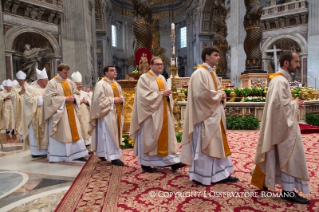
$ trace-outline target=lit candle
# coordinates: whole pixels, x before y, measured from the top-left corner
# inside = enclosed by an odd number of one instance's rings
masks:
[[[172,53],[174,56],[175,54],[175,46],[171,47],[173,48]]]
[[[175,58],[171,58],[171,66],[175,65]]]
[[[173,22],[171,25],[171,29],[175,29],[175,24]]]

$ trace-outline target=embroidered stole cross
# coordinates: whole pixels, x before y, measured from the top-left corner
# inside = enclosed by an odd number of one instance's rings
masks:
[[[167,101],[165,96],[163,96],[163,122],[161,132],[158,140],[158,144],[157,151],[158,151],[157,156],[163,157],[168,156],[168,121],[167,106]],[[157,83],[158,85],[159,91],[161,91],[165,90],[165,85],[164,81],[160,78],[156,78]],[[152,71],[149,71],[148,74],[149,74],[154,77],[155,77]]]
[[[228,143],[225,128],[224,130],[224,126],[221,118],[220,123],[221,131],[223,142],[224,150],[226,158],[227,157],[231,155],[230,149]],[[210,72],[212,79],[213,79],[215,91],[218,91],[217,82],[215,77],[214,72]],[[199,65],[198,68],[204,68],[209,71],[208,67],[207,67],[204,65]]]
[[[77,128],[75,117],[74,107],[73,102],[66,102],[67,112],[68,114],[71,131],[72,137],[72,141],[75,142],[79,140],[81,140],[80,139]],[[64,95],[67,97],[72,95],[71,90],[69,84],[67,80],[61,80],[56,76],[57,77],[53,77],[60,82],[64,91]]]
[[[121,125],[121,114],[122,110],[121,112],[122,108],[121,110],[121,104],[116,104],[116,107],[118,119],[118,129],[119,135],[120,137]],[[120,97],[119,92],[119,90],[115,82],[109,82],[104,78],[101,79],[109,83],[110,83],[111,86],[113,90],[114,97]]]

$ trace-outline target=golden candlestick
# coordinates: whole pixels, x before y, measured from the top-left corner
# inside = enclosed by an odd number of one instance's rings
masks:
[[[179,130],[181,126],[180,119],[180,107],[179,107],[177,102],[179,97],[178,98],[178,93],[177,91],[175,77],[176,79],[176,72],[178,69],[178,68],[174,66],[176,65],[172,65],[170,69],[172,78],[171,79],[171,86],[173,101],[174,99],[173,113],[175,120],[175,131],[177,131]]]

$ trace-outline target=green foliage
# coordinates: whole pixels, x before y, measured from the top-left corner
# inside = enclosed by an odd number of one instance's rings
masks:
[[[234,91],[237,97],[241,95],[241,88],[234,88]]]
[[[178,143],[180,143],[182,139],[182,132],[176,132],[176,138]]]
[[[310,125],[317,126],[319,126],[319,113],[315,114],[311,113],[307,113],[309,114],[306,114],[306,123]]]
[[[134,71],[132,73],[134,74],[138,74],[139,72],[139,66],[137,64],[136,67]]]
[[[266,98],[264,97],[245,97],[244,100],[244,102],[265,102],[266,100]]]
[[[122,137],[122,142],[121,149],[133,148],[134,146],[134,140],[130,139],[128,136],[123,134]]]
[[[258,119],[253,116],[240,117],[232,116],[228,116],[226,119],[226,123],[227,129],[234,130],[254,130],[258,128],[260,123]]]
[[[231,92],[231,89],[230,88],[226,88],[222,90],[227,94],[225,95],[228,95],[229,96]]]
[[[186,88],[181,88],[180,91],[181,92],[185,94],[187,97],[188,91],[188,89]]]

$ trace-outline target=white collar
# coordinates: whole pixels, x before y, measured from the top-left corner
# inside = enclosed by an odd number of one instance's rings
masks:
[[[57,76],[61,81],[67,80],[68,79],[64,79],[60,76],[59,75],[58,73]]]
[[[204,65],[208,68],[210,72],[213,72],[214,70],[214,68],[213,68],[206,63],[202,64]]]
[[[155,77],[156,78],[160,77],[160,75],[156,75],[151,69],[151,71]]]
[[[291,76],[289,73],[281,68],[280,67],[278,72],[283,73],[288,80]]]
[[[115,82],[115,80],[113,80],[115,79],[111,80],[105,76],[102,78],[104,78],[109,82]]]

